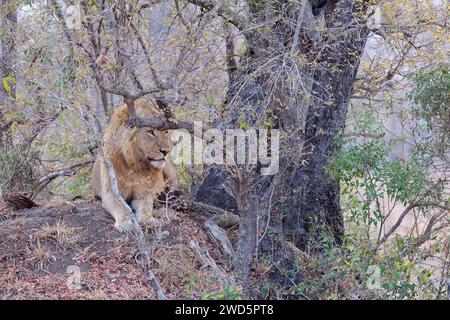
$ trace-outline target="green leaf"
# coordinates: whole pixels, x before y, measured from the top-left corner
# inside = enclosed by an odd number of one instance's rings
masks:
[[[15,84],[15,78],[11,75],[9,75],[2,79],[4,89],[5,89],[8,94],[11,94],[11,89],[10,84]]]

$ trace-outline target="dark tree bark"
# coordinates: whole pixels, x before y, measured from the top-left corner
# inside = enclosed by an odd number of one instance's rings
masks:
[[[352,7],[352,1],[342,1],[337,8],[333,18],[328,25],[330,29],[342,27],[345,31],[335,35],[335,44],[326,49],[319,61],[323,67],[316,73],[313,89],[317,94],[316,99],[318,107],[309,109],[306,125],[304,153],[308,164],[297,168],[292,185],[294,192],[292,196],[288,214],[284,223],[285,230],[293,239],[297,246],[302,247],[306,244],[311,234],[316,234],[325,227],[334,237],[336,243],[340,245],[344,230],[343,218],[340,206],[340,191],[338,182],[327,176],[325,168],[330,162],[331,157],[339,150],[338,135],[343,133],[349,103],[352,92],[356,74],[369,32],[364,21],[360,20],[354,12],[365,8],[357,7]]]
[[[229,185],[227,172],[218,168],[212,168],[209,172],[203,182],[199,187],[195,194],[196,201],[202,202],[208,204],[231,211],[237,211],[237,204],[235,199],[232,194],[231,189]]]
[[[291,259],[285,245],[286,235],[294,240],[297,245],[304,245],[308,240],[310,231],[328,224],[338,243],[343,233],[343,223],[339,202],[339,189],[337,181],[332,181],[326,176],[325,167],[339,147],[334,142],[335,136],[343,130],[349,101],[356,73],[368,33],[364,20],[360,18],[366,7],[351,0],[315,2],[311,6],[280,2],[263,9],[255,3],[250,2],[250,22],[266,26],[245,34],[247,41],[247,50],[231,80],[226,104],[228,108],[225,115],[220,119],[220,124],[229,128],[238,128],[243,120],[250,127],[261,126],[261,115],[275,119],[275,126],[287,135],[280,144],[280,171],[272,176],[260,176],[257,171],[250,172],[242,169],[239,174],[213,171],[204,181],[196,198],[220,206],[233,206],[234,202],[227,194],[226,190],[231,189],[241,217],[240,234],[234,265],[236,276],[244,288],[249,288],[249,274],[254,254],[258,246],[260,254],[269,257],[277,267],[273,267],[278,283],[282,283],[280,273],[276,271],[289,266]],[[325,21],[323,34],[314,34],[314,28],[323,17]],[[308,166],[300,166],[301,157],[306,151]],[[266,63],[271,66],[263,72],[255,72]],[[307,58],[308,63],[300,62],[295,58],[300,55]],[[211,189],[216,190],[220,197],[213,197],[209,194]],[[303,88],[295,93],[291,88]],[[291,70],[300,70],[298,75]],[[281,12],[282,18],[276,16]]]
[[[220,122],[223,127],[242,128],[242,122],[253,128],[261,127],[263,119],[274,119],[274,128],[289,132],[295,132],[303,126],[302,108],[283,108],[284,105],[300,103],[301,95],[294,95],[288,90],[293,83],[298,84],[291,71],[291,64],[295,63],[295,54],[299,48],[293,40],[297,32],[298,16],[302,11],[300,5],[282,2],[262,11],[258,4],[250,3],[250,19],[256,24],[264,24],[267,20],[276,16],[276,12],[284,12],[280,21],[269,23],[265,32],[246,32],[247,50],[239,66],[231,77],[226,102],[227,108],[226,113]],[[292,159],[296,157],[287,151],[280,158],[279,172],[274,175],[264,176],[259,173],[260,168],[250,169],[238,167],[238,173],[234,172],[228,175],[214,170],[204,182],[211,184],[211,179],[220,182],[219,188],[224,191],[231,190],[241,218],[239,239],[233,265],[238,281],[246,290],[248,295],[253,294],[248,280],[254,254],[258,248],[261,255],[268,258],[280,267],[285,267],[290,261],[284,245],[284,237],[282,227],[282,200],[288,189],[295,170],[292,166]],[[282,142],[282,150],[291,150],[296,146],[301,146],[304,138],[299,134]],[[227,193],[223,192],[222,196],[214,202],[225,202],[231,207],[235,202],[227,199]],[[297,24],[287,29],[285,23],[289,21],[297,21]],[[260,66],[268,62],[267,69],[261,70]]]

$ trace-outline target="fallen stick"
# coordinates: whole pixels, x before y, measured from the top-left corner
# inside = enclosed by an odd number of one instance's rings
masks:
[[[219,247],[224,254],[230,257],[234,257],[234,250],[225,230],[219,226],[211,219],[208,219],[205,224],[205,228],[208,234],[212,239],[215,242],[219,245]]]
[[[192,239],[189,244],[190,248],[195,252],[196,256],[200,262],[204,265],[210,266],[214,274],[219,281],[225,286],[235,285],[234,281],[222,268],[218,266],[214,259],[210,256],[207,250],[204,253],[196,241]]]
[[[211,217],[205,223],[205,229],[208,235],[219,247],[224,254],[230,257],[234,257],[234,250],[225,230],[240,223],[240,217],[237,215],[220,208],[197,202],[192,201],[184,198],[176,196],[177,200],[173,206],[174,209],[186,212],[193,212],[201,210],[215,213],[219,213]],[[159,201],[167,205],[168,197],[166,196],[170,196],[170,191],[165,193],[166,202],[162,196]]]

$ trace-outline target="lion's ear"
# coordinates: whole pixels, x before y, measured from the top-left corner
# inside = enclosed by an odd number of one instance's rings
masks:
[[[130,132],[128,133],[132,136],[135,136],[139,129],[138,127],[132,127],[126,126],[126,129]]]
[[[128,141],[130,141],[136,138],[136,135],[138,131],[138,128],[132,128],[128,126],[124,125],[122,129],[124,134],[124,135]]]

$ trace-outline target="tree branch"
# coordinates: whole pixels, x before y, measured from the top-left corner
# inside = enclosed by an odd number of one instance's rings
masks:
[[[377,246],[379,246],[387,241],[390,236],[394,233],[401,224],[403,220],[410,211],[415,208],[424,207],[428,207],[432,206],[443,209],[449,211],[450,209],[448,207],[433,203],[428,203],[414,202],[412,203],[406,207],[400,215],[396,222],[383,237],[382,239],[377,242]]]
[[[71,176],[75,174],[73,170],[78,169],[93,163],[95,161],[91,160],[85,162],[73,165],[69,167],[57,170],[52,172],[41,178],[38,182],[38,186],[37,190],[33,193],[30,199],[34,199],[43,189],[55,179],[58,177],[63,176]]]
[[[138,127],[140,128],[147,127],[160,130],[169,130],[182,129],[186,130],[191,133],[193,133],[193,123],[189,121],[184,121],[176,122],[170,119],[165,119],[161,117],[152,119],[148,118],[142,118],[130,117],[129,126],[134,127]]]
[[[229,8],[226,8],[223,4],[219,6],[217,11],[217,15],[221,17],[232,24],[236,27],[241,31],[244,31],[247,27],[247,23],[243,17]],[[213,9],[217,5],[214,1],[204,0],[187,0],[193,4],[199,6],[209,11]]]
[[[234,281],[222,268],[218,266],[214,259],[209,255],[208,251],[203,252],[198,243],[193,238],[189,244],[190,248],[194,251],[199,261],[204,265],[209,265],[215,275],[223,285],[227,286],[231,285],[235,285]]]

